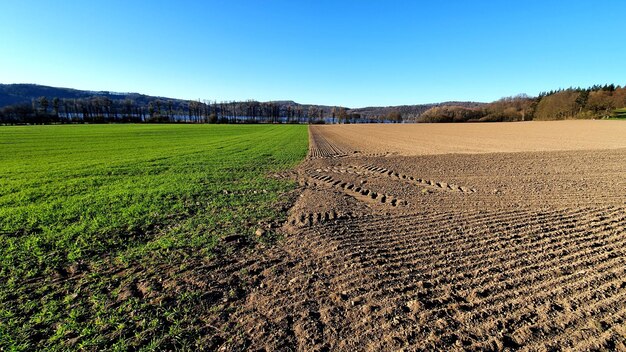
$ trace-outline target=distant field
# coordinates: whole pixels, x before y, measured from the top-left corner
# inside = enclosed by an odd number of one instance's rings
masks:
[[[274,204],[282,193],[292,188],[294,184],[267,177],[270,172],[292,167],[305,157],[307,149],[307,126],[159,125],[82,125],[65,126],[0,127],[0,299],[0,349],[65,348],[58,342],[80,337],[81,345],[77,347],[109,345],[118,338],[120,348],[141,338],[141,326],[129,332],[140,336],[134,340],[114,333],[127,326],[127,312],[117,304],[115,310],[104,303],[114,295],[125,295],[122,291],[98,295],[85,295],[85,291],[112,285],[109,277],[98,278],[109,264],[101,265],[102,260],[112,263],[138,262],[148,266],[172,262],[179,266],[189,254],[210,256],[219,238],[231,234],[252,235],[258,221],[281,216]],[[143,338],[159,340],[155,336],[167,335],[172,332],[150,332]],[[81,285],[68,282],[68,278],[81,274]],[[116,282],[133,279],[131,274],[123,274]],[[138,313],[149,324],[157,324]]]
[[[453,153],[471,153],[549,151],[617,149],[626,147],[626,124],[617,121],[595,120],[569,120],[567,121],[538,121],[507,123],[426,124],[349,125],[317,126],[326,138],[333,140],[335,147],[357,151],[362,154],[382,154],[389,153],[408,156],[431,155]]]

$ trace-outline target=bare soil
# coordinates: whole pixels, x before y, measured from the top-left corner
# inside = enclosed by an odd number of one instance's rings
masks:
[[[394,154],[413,156],[454,153],[519,152],[538,151],[607,149],[626,148],[626,125],[620,121],[594,120],[571,120],[569,121],[540,121],[503,123],[421,124],[388,124],[315,126],[314,129],[320,131],[323,139],[332,141],[333,148],[342,148],[342,153],[355,152],[367,155]],[[328,150],[328,145],[320,144],[320,150]]]
[[[371,350],[626,350],[626,123],[602,121],[531,123],[387,126],[377,125],[311,126],[309,157],[291,176],[301,184],[301,193],[283,227],[285,239],[278,244],[243,255],[229,272],[237,274],[241,294],[230,303],[230,312],[212,320],[215,346],[225,350]]]

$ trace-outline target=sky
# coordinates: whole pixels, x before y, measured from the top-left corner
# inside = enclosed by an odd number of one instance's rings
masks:
[[[624,0],[584,1],[488,1],[316,0],[201,1],[39,0],[1,0],[0,5],[0,83],[30,83],[79,89],[130,92],[183,99],[230,100],[293,100],[297,102],[352,107],[402,105],[452,101],[489,101],[522,93],[533,95],[553,89],[609,83],[626,84],[626,31],[623,26],[626,4]]]

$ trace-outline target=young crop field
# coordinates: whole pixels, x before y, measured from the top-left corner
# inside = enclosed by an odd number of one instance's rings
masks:
[[[188,310],[201,311],[197,301],[206,291],[186,283],[194,270],[212,271],[203,264],[231,250],[224,238],[232,238],[237,243],[252,239],[258,224],[285,216],[281,206],[294,184],[271,175],[298,164],[306,155],[308,142],[306,126],[232,125],[83,125],[63,126],[0,127],[0,350],[129,348],[137,347],[183,348],[200,333],[199,314],[188,314]],[[270,231],[258,240],[272,238]]]

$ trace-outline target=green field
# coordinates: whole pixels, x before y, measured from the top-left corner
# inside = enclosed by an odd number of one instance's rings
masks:
[[[292,183],[267,176],[273,172],[293,167],[307,154],[307,126],[237,125],[74,125],[57,126],[0,127],[0,349],[31,349],[120,348],[184,348],[199,333],[185,311],[195,304],[195,292],[185,292],[167,309],[160,309],[141,300],[115,298],[123,293],[124,282],[157,275],[162,268],[186,266],[189,258],[210,258],[221,237],[234,234],[252,235],[259,222],[284,216],[276,205],[283,194],[294,187]],[[122,275],[111,275],[112,267],[121,268]]]

